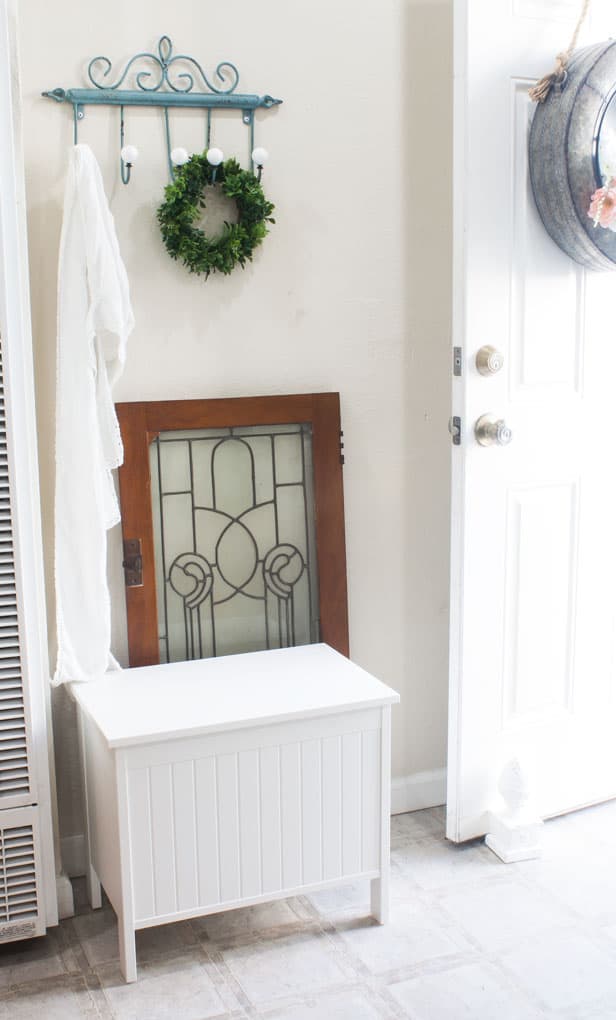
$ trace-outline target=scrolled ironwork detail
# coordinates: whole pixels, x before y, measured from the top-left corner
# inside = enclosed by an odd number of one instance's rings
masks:
[[[213,578],[212,569],[208,561],[198,553],[191,552],[178,555],[171,565],[169,573],[169,582],[172,588],[183,600],[186,609],[195,609],[207,598],[213,588]]]
[[[168,36],[161,36],[158,45],[158,54],[146,51],[138,53],[129,60],[120,76],[113,85],[105,81],[112,69],[112,62],[105,56],[93,57],[88,66],[88,78],[96,89],[112,91],[119,89],[126,79],[131,69],[140,61],[150,61],[155,67],[151,70],[144,68],[135,72],[135,86],[143,92],[157,92],[166,89],[181,94],[190,93],[194,89],[196,73],[200,76],[207,90],[218,95],[231,95],[239,85],[239,73],[235,65],[228,61],[222,61],[215,67],[214,76],[224,84],[218,87],[212,82],[201,65],[194,57],[184,54],[172,55],[173,49],[172,42]],[[193,71],[173,69],[176,73],[174,81],[170,76],[172,65],[177,65],[178,61],[191,66]],[[155,73],[157,81],[153,84],[145,79],[152,79]],[[273,106],[277,101],[268,96],[263,98],[270,100]]]
[[[263,565],[263,572],[266,586],[275,596],[281,599],[288,599],[292,594],[295,586],[300,579],[305,569],[305,562],[299,550],[293,545],[285,543],[276,546],[267,553]]]

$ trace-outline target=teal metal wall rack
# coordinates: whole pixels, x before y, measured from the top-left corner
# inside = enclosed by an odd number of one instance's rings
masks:
[[[112,69],[112,62],[105,56],[93,57],[88,66],[88,77],[93,88],[54,89],[41,94],[58,102],[72,104],[74,125],[74,143],[78,143],[78,125],[84,119],[86,106],[116,106],[120,108],[120,149],[124,149],[124,109],[131,106],[144,106],[162,108],[164,116],[168,166],[170,177],[174,178],[169,118],[169,111],[175,108],[202,109],[206,111],[206,149],[210,148],[212,113],[217,110],[240,110],[243,122],[249,129],[249,146],[250,160],[254,170],[255,112],[258,108],[271,109],[283,101],[267,94],[262,96],[238,93],[239,73],[235,65],[227,61],[220,62],[214,70],[213,81],[194,57],[184,54],[173,55],[173,47],[169,36],[161,36],[158,45],[158,53],[144,51],[132,57],[117,80],[111,85],[107,81]],[[126,184],[130,181],[131,164],[120,155],[122,181]],[[120,88],[132,76],[136,87],[125,89]],[[196,87],[201,81],[206,91],[198,91]]]

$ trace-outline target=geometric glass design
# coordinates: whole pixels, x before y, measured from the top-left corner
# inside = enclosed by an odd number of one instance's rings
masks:
[[[285,425],[161,432],[149,445],[160,659],[162,663],[319,642],[319,601],[316,552],[312,458],[312,430],[309,424]]]

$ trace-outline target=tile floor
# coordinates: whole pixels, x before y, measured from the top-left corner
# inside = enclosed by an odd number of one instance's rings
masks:
[[[506,867],[479,841],[459,847],[446,843],[442,808],[392,818],[392,918],[383,929],[367,918],[367,883],[138,933],[139,981],[126,986],[119,973],[115,918],[109,906],[94,913],[86,906],[45,938],[0,949],[0,1020],[197,1020],[259,1017],[274,1020],[522,1020],[561,1016],[570,1020],[616,1020],[616,801],[546,823],[544,859]],[[83,898],[83,883],[76,883],[77,893]]]

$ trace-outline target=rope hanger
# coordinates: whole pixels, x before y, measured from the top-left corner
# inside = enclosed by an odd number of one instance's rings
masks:
[[[563,52],[557,53],[555,67],[551,72],[540,79],[534,86],[529,89],[528,94],[533,102],[543,103],[547,98],[553,87],[563,84],[566,79],[567,73],[566,69],[576,46],[579,34],[589,11],[592,0],[583,0],[581,12],[568,48]]]

